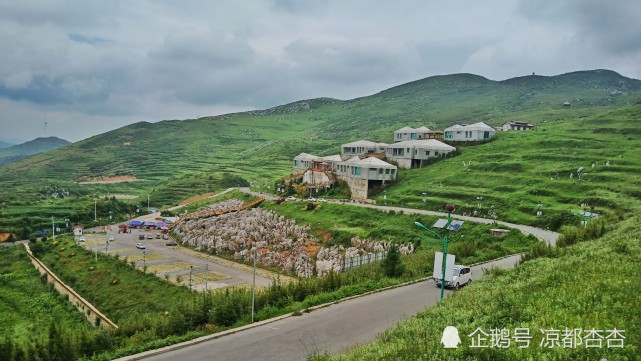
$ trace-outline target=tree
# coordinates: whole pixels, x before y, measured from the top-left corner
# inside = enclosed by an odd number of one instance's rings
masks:
[[[392,243],[388,249],[386,258],[382,261],[381,266],[384,272],[387,277],[400,277],[403,273],[405,268],[401,261],[400,256],[400,252],[397,245]]]
[[[13,234],[14,233],[10,233],[8,238],[7,241],[13,243],[11,244],[15,244],[16,240],[16,239]]]

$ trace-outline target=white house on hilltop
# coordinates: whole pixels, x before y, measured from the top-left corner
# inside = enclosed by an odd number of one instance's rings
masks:
[[[487,141],[496,137],[496,130],[483,122],[479,122],[469,125],[461,125],[457,124],[444,130],[445,141],[462,142],[472,142]]]
[[[365,140],[361,140],[354,142],[341,145],[341,151],[343,159],[348,159],[354,156],[363,156],[368,154],[381,153],[385,152],[386,143],[377,143]]]
[[[399,142],[412,140],[435,139],[443,139],[443,131],[435,131],[428,128],[424,126],[414,129],[406,126],[394,132],[394,142]]]
[[[399,167],[403,168],[422,167],[423,161],[435,158],[441,158],[456,150],[456,148],[434,139],[425,139],[423,140],[413,140],[400,142],[388,145],[386,148],[386,159],[395,161]]]
[[[393,165],[374,157],[370,157],[363,159],[355,156],[347,160],[343,161],[339,155],[320,157],[305,153],[300,153],[294,160],[293,168],[294,174],[303,174],[303,183],[313,184],[319,187],[329,186],[334,181],[334,177],[346,181],[352,194],[352,198],[356,200],[367,200],[369,186],[381,185],[388,181],[395,181],[397,173],[397,167]]]

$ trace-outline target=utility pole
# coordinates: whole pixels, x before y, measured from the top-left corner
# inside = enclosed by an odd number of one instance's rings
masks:
[[[148,213],[150,209],[150,206],[149,193],[147,197],[148,203],[147,201],[148,204],[148,208],[147,206],[148,209]]]
[[[97,198],[95,198],[94,201],[94,221],[97,222]]]
[[[191,292],[192,288],[192,277],[193,267],[194,266],[190,265],[189,282],[189,289]]]
[[[253,260],[253,272],[252,293],[252,303],[251,316],[251,320],[252,324],[254,322],[255,304],[255,294],[256,274],[256,268],[257,254],[256,249],[254,249]]]

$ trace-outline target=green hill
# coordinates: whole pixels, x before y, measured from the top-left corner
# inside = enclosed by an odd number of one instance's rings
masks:
[[[15,144],[10,143],[0,140],[0,149],[5,148],[7,148],[12,146]]]
[[[192,195],[250,182],[268,184],[291,173],[291,158],[302,151],[323,155],[338,153],[342,143],[364,138],[390,143],[393,130],[406,125],[425,125],[439,130],[455,123],[486,122],[496,126],[508,120],[519,119],[545,126],[547,133],[532,133],[529,155],[523,155],[519,167],[509,156],[521,141],[518,134],[502,134],[497,141],[474,149],[464,149],[462,159],[473,160],[477,151],[485,157],[490,153],[499,166],[490,177],[522,183],[532,182],[520,175],[527,163],[548,165],[556,154],[546,155],[548,161],[541,163],[534,154],[544,148],[553,153],[566,148],[579,146],[579,141],[566,142],[562,139],[589,120],[591,138],[607,141],[609,147],[617,147],[627,136],[614,137],[591,131],[604,127],[603,133],[637,129],[623,110],[607,125],[606,117],[619,109],[626,109],[640,100],[641,81],[624,77],[612,71],[595,70],[570,73],[551,77],[530,76],[501,81],[492,81],[476,75],[460,74],[431,77],[395,87],[370,96],[345,101],[327,98],[300,101],[270,109],[187,120],[167,120],[152,124],[141,122],[121,128],[51,151],[0,167],[0,186],[13,191],[1,193],[0,199],[5,217],[0,227],[8,225],[25,216],[37,216],[45,212],[64,218],[89,210],[90,196],[120,193],[149,196],[153,207],[173,203]],[[431,199],[446,197],[467,202],[479,185],[463,179],[459,189],[431,194]],[[137,182],[104,184],[79,184],[83,182],[113,176],[126,176],[142,180]],[[515,184],[502,186],[497,184],[483,191],[486,197],[499,196],[518,188]],[[420,171],[401,172],[401,179],[424,179],[415,189],[430,185]],[[406,197],[412,183],[400,181],[391,196]],[[557,200],[550,196],[553,208],[569,209],[565,201],[577,202],[580,196]],[[438,176],[456,179],[457,167],[445,167]],[[554,174],[580,165],[567,162],[562,166],[550,168]],[[500,216],[508,219],[523,218],[517,213],[510,217],[511,204]],[[571,109],[563,109],[562,102],[572,102]],[[83,198],[61,199],[70,196],[87,196]],[[554,134],[554,141],[546,139]]]
[[[7,147],[0,147],[0,166],[6,164],[17,161],[32,155],[48,151],[62,147],[70,143],[71,142],[55,137],[42,137],[17,145],[11,145]],[[8,144],[7,142],[2,144]]]

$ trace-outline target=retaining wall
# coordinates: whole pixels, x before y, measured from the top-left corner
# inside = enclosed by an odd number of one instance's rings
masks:
[[[29,244],[23,244],[32,263],[41,275],[46,275],[47,279],[47,282],[52,283],[56,291],[63,296],[68,296],[68,301],[72,303],[85,317],[92,325],[115,329],[119,327],[110,320],[97,309],[78,294],[70,287],[63,282],[51,271],[36,257],[32,253],[28,245]]]

